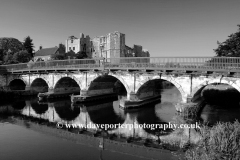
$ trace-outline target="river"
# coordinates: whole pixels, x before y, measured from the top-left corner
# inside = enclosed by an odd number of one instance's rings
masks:
[[[119,100],[112,101],[98,102],[90,104],[73,106],[69,99],[62,99],[51,102],[40,102],[35,98],[10,102],[5,104],[1,104],[0,109],[0,160],[17,160],[21,159],[38,160],[47,160],[56,159],[61,160],[92,159],[90,160],[99,159],[110,160],[114,159],[118,160],[123,159],[127,160],[148,159],[176,159],[180,156],[172,152],[158,152],[143,144],[148,139],[152,140],[153,146],[159,145],[159,136],[167,137],[174,132],[172,129],[162,130],[147,128],[121,128],[119,127],[107,128],[99,133],[93,128],[87,128],[86,134],[93,133],[98,136],[89,135],[90,138],[78,138],[79,130],[73,129],[66,129],[62,132],[63,129],[57,129],[56,124],[80,124],[84,126],[91,124],[135,124],[139,125],[148,124],[165,124],[171,122],[176,119],[177,111],[176,113],[175,104],[181,101],[181,96],[176,87],[170,87],[167,89],[163,89],[161,93],[161,100],[158,104],[152,105],[136,110],[126,112],[119,108]],[[225,107],[219,107],[207,104],[203,109],[200,117],[202,121],[206,122],[215,123],[218,121],[232,121],[236,119],[240,120],[240,107],[231,108]],[[138,144],[130,142],[126,142],[130,136],[138,140]],[[118,137],[112,140],[104,140],[104,137]],[[104,147],[101,146],[101,137],[103,137]],[[126,139],[123,143],[118,139]],[[171,151],[178,150],[170,147]],[[141,147],[132,147],[135,145]]]

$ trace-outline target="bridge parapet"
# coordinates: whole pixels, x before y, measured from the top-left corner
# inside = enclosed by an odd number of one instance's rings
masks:
[[[53,61],[33,62],[18,64],[6,65],[2,65],[0,69],[1,72],[15,72],[26,71],[51,70],[94,70],[92,69],[101,70],[107,69],[110,70],[126,69],[141,70],[179,70],[202,71],[223,71],[236,72],[240,72],[240,58],[236,57],[128,57],[126,58],[108,58],[104,60],[102,58],[94,59],[77,59],[61,60]]]

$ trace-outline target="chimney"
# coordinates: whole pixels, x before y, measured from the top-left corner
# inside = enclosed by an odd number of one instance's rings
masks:
[[[82,33],[80,33],[80,38],[84,38],[84,34]]]
[[[41,44],[39,47],[39,50],[43,49],[42,48]]]

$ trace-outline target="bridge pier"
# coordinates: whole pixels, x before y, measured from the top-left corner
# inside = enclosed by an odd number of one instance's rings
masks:
[[[161,96],[159,92],[158,92],[150,91],[152,92],[147,92],[143,93],[145,94],[144,98],[142,95],[140,99],[139,97],[140,97],[138,93],[131,92],[127,94],[127,98],[125,99],[120,99],[120,102],[119,107],[125,110],[134,109],[136,109],[143,106],[150,105],[154,103],[160,102],[161,98]]]
[[[55,98],[65,97],[69,97],[72,94],[79,94],[80,91],[78,87],[71,87],[55,88],[55,89],[51,87],[49,89],[48,87],[48,92],[40,93],[38,94],[39,100],[43,100]]]
[[[71,96],[71,100],[73,103],[90,102],[96,100],[100,100],[110,98],[117,98],[117,94],[113,91],[113,88],[108,88],[106,89],[101,89],[91,90],[87,90],[85,89],[80,91],[80,95],[73,95]]]
[[[31,86],[30,85],[26,85],[25,90],[27,91],[31,90]]]

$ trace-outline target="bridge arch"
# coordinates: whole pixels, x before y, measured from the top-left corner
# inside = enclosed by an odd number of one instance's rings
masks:
[[[12,79],[9,83],[8,85],[11,91],[12,90],[25,90],[26,86],[27,86],[27,82],[22,78],[15,78],[17,79]]]
[[[73,75],[69,76],[66,76],[76,81],[80,88],[81,89],[83,89],[83,83],[82,85],[81,81],[78,81],[80,80]]]
[[[41,92],[47,92],[49,87],[49,85],[48,81],[47,81],[44,79],[40,77],[35,79],[34,79],[31,84],[30,87],[30,89],[40,93]]]
[[[164,80],[169,82],[173,84],[178,90],[181,94],[182,100],[184,102],[186,101],[187,95],[182,88],[182,86],[174,80],[175,79],[167,76],[161,76],[163,77],[157,76],[148,76],[150,77],[141,80],[141,83],[138,83],[137,87],[136,85],[135,93],[138,93],[142,86],[150,81],[157,80]]]
[[[196,93],[197,93],[203,89],[205,87],[210,84],[218,83],[223,84],[227,84],[231,86],[237,90],[239,93],[240,91],[240,86],[235,83],[234,81],[223,79],[220,81],[217,79],[213,79],[215,80],[206,81],[199,85],[194,88],[192,92],[192,97],[194,97]]]
[[[61,78],[57,81],[53,87],[55,93],[56,92],[76,92],[80,93],[81,88],[77,80],[78,79],[76,79],[72,77],[63,77]]]
[[[108,75],[112,76],[119,80],[124,86],[128,94],[129,92],[130,94],[130,89],[126,81],[120,76],[111,72],[110,71]]]
[[[126,82],[119,76],[115,74],[110,72],[109,74],[103,75],[96,75],[93,79],[88,86],[88,90],[94,90],[103,89],[114,88],[114,87],[117,82],[121,82],[119,83],[122,84],[127,93],[131,91],[130,90]],[[96,83],[101,83],[102,81],[102,84],[98,84]]]

